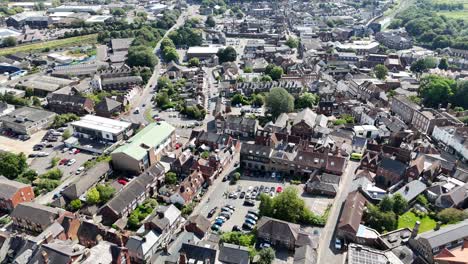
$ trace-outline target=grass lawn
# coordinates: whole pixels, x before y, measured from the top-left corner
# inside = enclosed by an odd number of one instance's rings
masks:
[[[398,220],[398,229],[407,227],[411,229],[413,228],[416,222],[416,221],[420,221],[421,224],[419,229],[419,233],[420,233],[434,229],[436,225],[436,221],[428,216],[423,217],[425,218],[420,218],[410,211],[409,211],[399,217]]]
[[[24,52],[28,53],[29,52],[38,50],[42,50],[46,48],[53,49],[61,47],[72,46],[93,43],[97,43],[97,34],[92,34],[90,35],[80,36],[62,39],[53,40],[44,42],[40,42],[36,43],[21,45],[14,47],[0,49],[0,56],[5,55],[12,54],[20,52]]]

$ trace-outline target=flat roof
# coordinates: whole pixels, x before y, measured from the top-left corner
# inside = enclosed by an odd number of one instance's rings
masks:
[[[215,54],[220,50],[218,49],[224,48],[220,46],[218,47],[189,47],[187,54]]]
[[[120,133],[131,126],[131,123],[97,116],[93,115],[86,115],[79,120],[72,123],[72,127],[73,126],[81,127],[93,130],[106,132],[114,134]]]
[[[16,37],[17,36],[21,35],[21,33],[5,28],[0,28],[0,39],[3,38],[9,37],[12,36]]]

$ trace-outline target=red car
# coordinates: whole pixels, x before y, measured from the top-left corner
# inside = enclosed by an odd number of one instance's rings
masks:
[[[74,152],[74,154],[76,154],[80,153],[80,150],[78,149],[77,148]]]
[[[59,165],[63,165],[67,164],[67,163],[69,160],[65,158],[61,160],[60,159]]]
[[[280,186],[278,186],[276,190],[277,193],[281,193],[283,190],[284,189]]]
[[[118,179],[118,183],[122,185],[125,185],[129,182],[123,179]]]
[[[180,143],[176,143],[175,146],[176,149],[178,149],[182,146],[181,145]]]

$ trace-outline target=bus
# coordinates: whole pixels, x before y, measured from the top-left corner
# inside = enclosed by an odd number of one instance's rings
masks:
[[[355,160],[359,161],[361,160],[363,155],[360,153],[352,153],[351,156],[351,160]]]

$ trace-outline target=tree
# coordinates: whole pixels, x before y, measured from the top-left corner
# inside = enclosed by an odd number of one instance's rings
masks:
[[[76,114],[70,113],[66,114],[55,115],[54,120],[51,126],[53,128],[57,128],[65,126],[66,124],[70,122],[79,120],[79,118]]]
[[[265,100],[266,106],[274,118],[278,117],[281,113],[287,113],[291,112],[294,108],[294,100],[293,96],[288,93],[284,88],[272,88],[268,94],[266,96]]]
[[[272,80],[272,78],[268,75],[263,75],[260,80],[262,82],[271,82]]]
[[[3,152],[1,153],[0,154],[0,175],[2,175],[8,178],[9,179],[14,179],[18,177],[23,173],[25,172],[28,167],[26,160],[27,160],[26,156],[22,153],[21,153],[17,155],[13,153],[9,152]]]
[[[305,202],[299,197],[296,189],[292,187],[286,187],[284,191],[275,197],[274,202],[275,210],[274,214],[276,218],[290,222],[295,223],[299,221],[301,216],[303,213],[305,206]]]
[[[188,66],[191,67],[199,67],[200,63],[200,60],[199,59],[194,57],[195,58],[191,58],[188,62]]]
[[[417,73],[421,73],[427,71],[428,69],[435,68],[437,65],[437,60],[433,57],[424,57],[426,58],[419,59],[415,62],[412,63],[410,69],[413,72]]]
[[[214,16],[209,15],[206,20],[205,22],[205,26],[210,27],[215,27],[216,23],[213,17]]]
[[[290,37],[289,37],[286,42],[285,44],[291,48],[298,48],[299,42],[296,38]]]
[[[386,212],[382,212],[378,207],[373,205],[369,205],[366,212],[365,217],[365,221],[368,226],[375,229],[380,232],[387,231],[391,231],[395,229],[397,225],[397,222],[395,213],[391,211]]]
[[[111,9],[111,14],[114,16],[124,16],[126,13],[124,9],[120,8],[115,8]]]
[[[151,48],[144,46],[133,46],[129,49],[127,59],[127,64],[131,67],[141,66],[148,67],[152,69],[158,64],[158,60],[155,55]]]
[[[167,38],[162,39],[160,46],[160,49],[163,50],[167,47],[169,47],[176,48],[172,40],[171,39],[166,37]]]
[[[128,228],[132,230],[136,230],[139,226],[139,219],[137,214],[133,214],[133,212],[129,217],[127,222]]]
[[[231,184],[235,184],[240,178],[240,176],[241,176],[239,172],[236,172],[232,175],[231,180]]]
[[[210,155],[210,152],[208,151],[203,151],[200,156],[202,157],[200,158],[207,159],[208,159]]]
[[[231,104],[234,105],[240,104],[243,105],[247,105],[248,103],[247,99],[244,97],[245,96],[239,93],[236,93],[231,99]]]
[[[65,140],[71,137],[71,133],[69,129],[67,129],[63,132],[62,136],[64,140]]]
[[[406,211],[408,207],[408,203],[406,199],[399,193],[397,193],[392,196],[393,202],[393,212],[398,215],[400,215]]]
[[[274,208],[273,199],[268,195],[264,193],[263,192],[260,196],[260,202],[259,209],[260,215],[265,216],[272,216],[274,212]]]
[[[173,184],[177,183],[177,177],[176,173],[172,172],[168,172],[167,174],[166,172],[165,179],[165,183],[171,185],[175,185]]]
[[[244,73],[252,73],[253,71],[252,67],[249,66],[244,68]]]
[[[381,80],[385,80],[386,77],[388,73],[388,70],[386,66],[381,64],[379,64],[375,66],[374,71],[376,77]]]
[[[305,91],[295,102],[295,107],[298,109],[311,108],[318,103],[319,98],[318,95],[312,93],[306,92]]]
[[[73,211],[77,211],[77,210],[81,209],[82,205],[82,204],[81,200],[77,199],[73,200],[72,200],[69,205],[71,210]]]
[[[165,61],[167,62],[176,61],[176,63],[179,59],[179,54],[178,54],[176,49],[172,47],[165,47],[162,54]]]
[[[274,261],[275,257],[275,252],[272,247],[267,247],[262,249],[258,252],[259,258],[258,264],[270,264]]]
[[[449,67],[447,58],[444,58],[440,59],[438,66],[439,69],[443,70],[447,70]]]
[[[393,205],[394,201],[393,200],[390,196],[386,195],[387,196],[384,196],[382,200],[378,203],[380,210],[381,210],[385,212],[392,211],[393,209]]]
[[[419,92],[423,99],[424,105],[430,107],[438,107],[439,104],[446,105],[453,96],[457,88],[457,84],[454,80],[447,78],[435,75],[430,75],[423,78],[420,85]]]
[[[219,59],[219,63],[227,62],[231,62],[236,60],[237,56],[237,52],[236,51],[233,47],[229,46],[228,47],[224,49],[220,49],[217,53],[217,55]]]
[[[260,107],[263,106],[264,102],[265,102],[265,98],[260,94],[254,94],[252,97],[251,104],[254,106]]]
[[[9,36],[11,37],[7,37],[3,39],[2,43],[4,47],[12,47],[17,45],[17,39],[15,37]]]
[[[283,73],[283,69],[281,67],[277,66],[276,66],[269,72],[269,76],[273,79],[271,80],[278,80],[282,77]]]
[[[60,160],[60,158],[58,157],[53,157],[50,161],[50,165],[51,167],[55,167],[58,163]]]
[[[421,194],[417,196],[416,201],[416,202],[425,207],[426,207],[430,204],[429,203],[426,197],[422,194]]]
[[[99,203],[100,199],[100,195],[98,191],[94,186],[93,188],[89,189],[86,195],[86,202],[89,204],[95,204]]]
[[[454,208],[448,208],[441,211],[437,214],[437,217],[442,223],[447,224],[451,224],[456,223],[463,220],[463,219],[467,218],[467,214],[461,210]]]
[[[99,193],[99,200],[104,203],[111,199],[115,193],[116,192],[115,188],[110,185],[106,184],[98,184],[96,187],[96,188]]]

